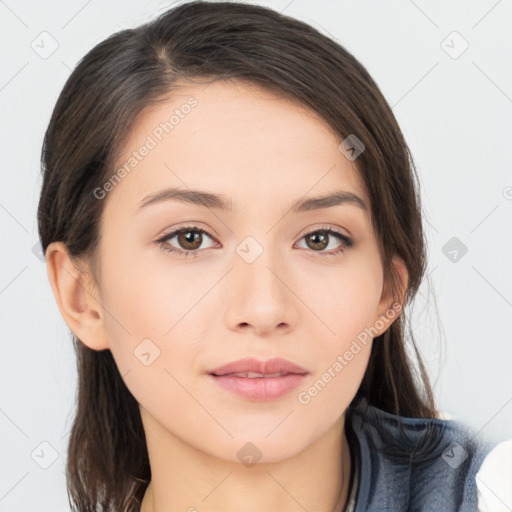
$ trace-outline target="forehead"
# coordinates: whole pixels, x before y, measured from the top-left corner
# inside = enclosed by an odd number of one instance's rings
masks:
[[[112,203],[121,201],[134,207],[146,197],[167,187],[207,190],[227,197],[233,210],[241,210],[257,198],[259,207],[277,205],[303,197],[323,195],[334,190],[341,190],[356,194],[367,203],[366,195],[354,162],[347,160],[337,147],[342,140],[318,114],[300,103],[255,85],[238,82],[219,81],[207,84],[184,84],[163,101],[148,107],[138,116],[116,162],[116,170],[124,168],[123,178],[110,193]]]

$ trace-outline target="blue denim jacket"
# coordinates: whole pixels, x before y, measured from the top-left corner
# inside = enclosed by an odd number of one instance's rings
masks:
[[[477,497],[476,475],[485,457],[492,447],[490,442],[473,432],[463,423],[453,420],[407,418],[388,413],[369,404],[363,399],[349,406],[345,422],[347,439],[351,448],[352,457],[357,457],[359,466],[357,491],[355,497],[354,512],[396,512],[400,511],[417,512],[477,512]]]

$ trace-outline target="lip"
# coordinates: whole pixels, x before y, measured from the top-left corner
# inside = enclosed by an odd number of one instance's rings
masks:
[[[212,380],[224,389],[244,398],[259,401],[266,401],[279,398],[287,394],[300,385],[307,375],[303,374],[288,374],[282,377],[256,378],[251,378],[239,377],[230,375],[220,376],[208,375]]]
[[[288,360],[281,358],[273,358],[263,362],[253,358],[245,358],[227,364],[217,368],[207,373],[222,376],[233,373],[237,373],[254,372],[264,374],[283,373],[304,375],[308,373],[307,370],[295,364]]]
[[[300,385],[309,372],[303,368],[285,359],[275,358],[264,362],[253,359],[242,359],[217,368],[209,373],[209,378],[224,389],[244,398],[261,401],[276,399],[287,394]],[[252,372],[265,374],[283,373],[284,375],[276,377],[259,377],[251,378],[232,375],[235,373],[245,373]]]

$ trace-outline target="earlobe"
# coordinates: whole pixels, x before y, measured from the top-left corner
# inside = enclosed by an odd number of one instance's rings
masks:
[[[60,312],[67,325],[82,342],[93,350],[103,350],[109,348],[108,342],[105,332],[100,303],[94,289],[94,285],[91,274],[83,271],[75,264],[63,242],[52,242],[46,250],[46,262],[48,278]]]

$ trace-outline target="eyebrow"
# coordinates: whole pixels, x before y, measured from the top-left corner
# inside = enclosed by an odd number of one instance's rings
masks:
[[[203,191],[197,190],[173,188],[170,188],[148,195],[141,201],[140,208],[166,201],[177,201],[204,207],[234,212],[235,208],[235,204],[232,200],[221,194],[215,194]],[[327,208],[344,204],[352,205],[358,207],[364,211],[369,210],[366,204],[360,197],[353,193],[345,191],[336,191],[328,195],[310,198],[296,200],[291,206],[291,211],[296,212],[303,212]]]

